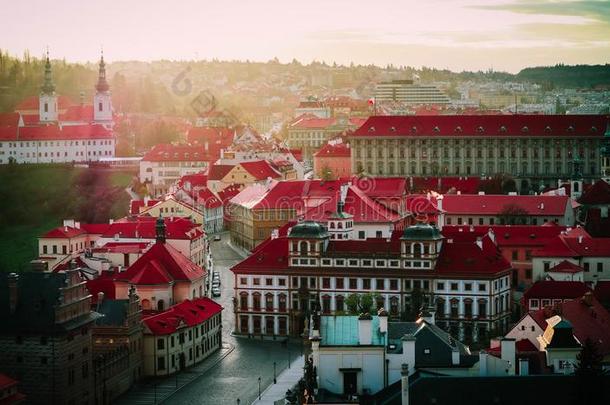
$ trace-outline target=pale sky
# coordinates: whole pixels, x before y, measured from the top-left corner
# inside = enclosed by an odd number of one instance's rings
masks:
[[[52,58],[65,58],[69,61],[95,61],[102,46],[108,61],[169,59],[178,60],[209,59],[266,61],[276,56],[285,63],[295,58],[306,63],[315,60],[345,64],[353,62],[362,64],[424,66],[462,70],[494,69],[515,72],[528,65],[582,64],[610,63],[610,0],[424,0],[420,1],[406,0],[214,0],[109,0],[95,1],[47,0],[5,1],[0,6],[0,48],[20,56],[26,48],[34,55],[42,55],[48,44]]]

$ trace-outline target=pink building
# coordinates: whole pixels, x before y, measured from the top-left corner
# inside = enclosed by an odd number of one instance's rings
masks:
[[[329,179],[336,179],[342,177],[346,177],[351,175],[351,151],[349,144],[341,143],[328,143],[315,153],[313,161],[314,165],[314,176],[318,178]]]

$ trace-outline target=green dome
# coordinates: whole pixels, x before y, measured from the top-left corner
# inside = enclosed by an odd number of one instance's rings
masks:
[[[289,238],[299,238],[322,239],[327,238],[329,235],[326,227],[319,223],[314,221],[304,221],[292,227],[289,234]]]
[[[400,238],[403,240],[437,240],[442,239],[439,229],[435,226],[430,225],[422,223],[418,223],[409,227],[405,229],[402,237]]]

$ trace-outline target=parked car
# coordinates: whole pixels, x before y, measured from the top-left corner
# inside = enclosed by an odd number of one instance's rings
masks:
[[[213,280],[212,283],[212,288],[220,288],[220,281],[216,280]]]
[[[212,290],[212,296],[215,297],[219,297],[221,294],[221,290],[218,288],[217,287],[213,287]]]
[[[216,241],[221,241],[221,235],[219,234],[215,234],[213,240]]]

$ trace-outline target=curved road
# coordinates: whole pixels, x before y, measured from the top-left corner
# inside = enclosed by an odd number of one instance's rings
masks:
[[[297,344],[284,344],[276,342],[254,339],[238,338],[231,336],[234,326],[234,317],[232,300],[234,283],[233,273],[228,269],[242,258],[226,244],[230,234],[222,233],[222,241],[210,241],[215,270],[220,272],[221,278],[222,296],[215,299],[224,306],[223,317],[223,342],[233,345],[235,349],[215,367],[164,401],[169,404],[236,404],[239,397],[242,405],[248,405],[257,398],[259,386],[258,378],[261,378],[261,392],[273,382],[273,363],[276,363],[277,375],[288,365],[289,359],[294,360],[296,356],[301,354],[302,347]]]

